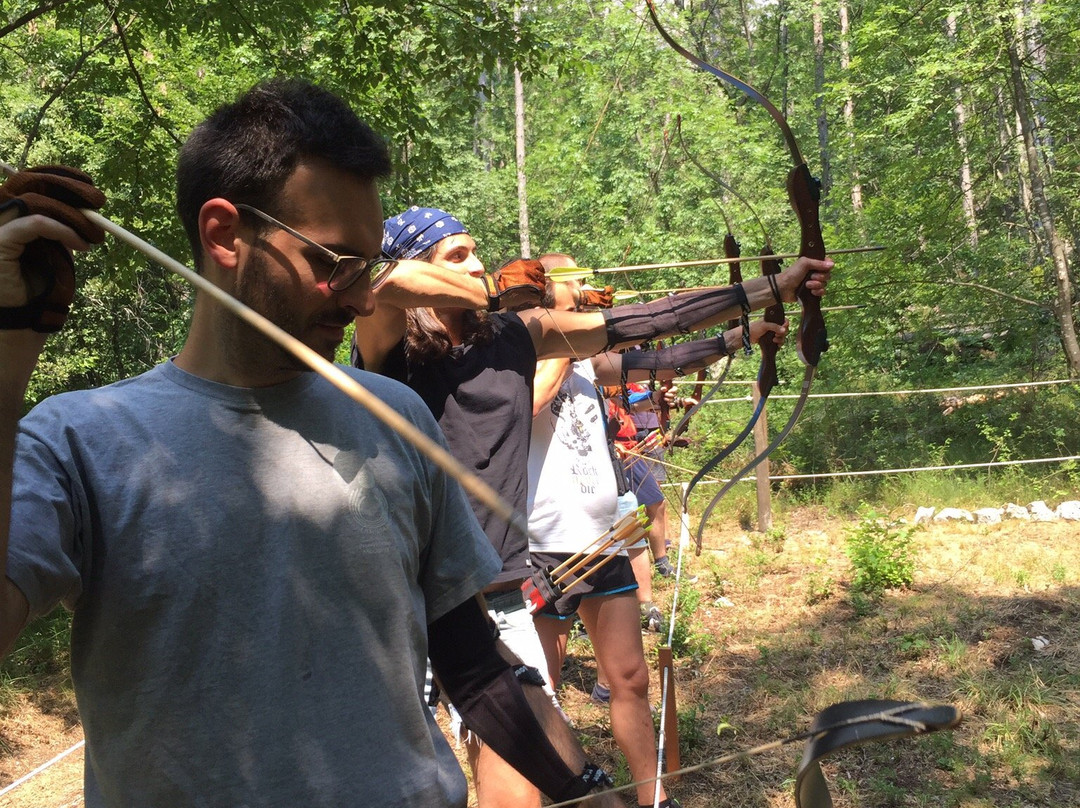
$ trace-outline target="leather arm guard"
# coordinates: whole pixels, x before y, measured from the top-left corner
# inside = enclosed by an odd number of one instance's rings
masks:
[[[561,801],[581,798],[599,784],[595,767],[586,766],[582,773],[573,772],[549,740],[522,689],[536,684],[535,670],[522,665],[519,671],[512,668],[498,653],[491,623],[475,599],[470,599],[430,624],[428,630],[430,660],[440,686],[461,715],[465,726],[474,732],[498,754],[552,800]]]
[[[614,287],[608,285],[602,289],[582,288],[579,304],[580,307],[593,307],[607,309],[611,308],[614,304]]]
[[[602,311],[605,318],[607,337],[606,351],[617,345],[639,343],[673,333],[689,333],[697,329],[700,323],[732,308],[742,308],[747,296],[740,285],[674,294],[646,303],[625,305]]]
[[[630,351],[622,354],[622,363],[621,370],[624,375],[631,370],[646,370],[652,373],[662,370],[675,370],[679,376],[705,368],[722,357],[730,355],[725,338],[721,336],[713,338],[692,341],[653,351]]]

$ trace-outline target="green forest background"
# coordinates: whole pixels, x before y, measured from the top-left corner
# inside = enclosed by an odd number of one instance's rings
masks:
[[[490,269],[523,252],[567,251],[584,266],[602,267],[721,256],[727,218],[746,255],[758,252],[767,235],[779,252],[798,251],[799,231],[784,188],[791,162],[774,121],[745,96],[694,68],[664,44],[642,4],[578,0],[522,5],[472,0],[426,3],[293,0],[2,1],[0,15],[0,159],[22,166],[60,161],[86,168],[108,194],[107,216],[185,261],[187,248],[172,203],[176,149],[195,123],[259,79],[277,75],[303,76],[341,94],[389,141],[397,171],[381,190],[387,215],[413,204],[446,207],[467,222]],[[828,306],[854,306],[826,314],[832,348],[822,360],[813,392],[870,392],[1076,379],[1080,374],[1074,261],[1080,210],[1080,3],[1046,0],[896,4],[880,0],[660,3],[661,21],[690,51],[757,86],[786,115],[811,169],[824,183],[821,217],[827,246],[883,245],[883,252],[839,258]],[[1074,384],[962,395],[947,415],[941,393],[814,400],[774,457],[780,469],[811,474],[1080,455],[1080,408]],[[186,284],[115,241],[80,259],[81,282],[74,317],[49,346],[31,388],[31,398],[106,383],[145,370],[179,349],[193,295]],[[921,495],[953,504],[965,480],[982,496],[1065,499],[1080,491],[1080,466],[1073,461],[921,477]],[[901,475],[793,489],[793,495],[903,501],[914,485]],[[724,405],[705,409],[695,443],[679,461],[690,466],[742,427],[750,405]],[[618,289],[645,290],[728,282],[726,267],[603,276]],[[518,163],[515,153],[515,71],[521,77],[528,226],[519,218]],[[791,347],[781,352],[779,393],[797,393],[803,368]],[[770,424],[783,424],[792,402],[770,402]],[[739,361],[731,378],[752,379],[757,359]],[[735,191],[725,190],[694,166],[691,155]]]

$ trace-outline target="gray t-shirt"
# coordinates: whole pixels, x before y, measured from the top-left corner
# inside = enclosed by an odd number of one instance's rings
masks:
[[[32,615],[44,614],[61,601],[73,611],[72,672],[87,741],[86,806],[101,806],[464,806],[465,779],[422,699],[427,624],[478,591],[501,569],[460,488],[420,453],[317,375],[309,372],[283,385],[253,390],[228,387],[189,375],[169,361],[136,378],[96,390],[65,394],[40,404],[20,422],[8,574],[29,600]],[[434,438],[443,439],[426,406],[408,388],[383,377],[349,369],[361,383]]]

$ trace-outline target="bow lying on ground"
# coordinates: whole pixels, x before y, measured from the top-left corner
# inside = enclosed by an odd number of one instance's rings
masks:
[[[807,746],[797,774],[795,798],[797,808],[831,808],[833,803],[819,765],[821,759],[838,751],[866,743],[911,737],[954,728],[960,724],[962,717],[957,709],[950,705],[935,705],[919,702],[902,702],[887,700],[859,700],[841,702],[826,708],[816,715],[809,730],[789,737],[718,757],[671,772],[665,773],[664,777],[679,776],[736,761],[744,761],[752,757],[806,740]],[[620,791],[636,788],[641,783],[633,782],[613,790]],[[575,802],[555,803],[548,808],[565,808]]]

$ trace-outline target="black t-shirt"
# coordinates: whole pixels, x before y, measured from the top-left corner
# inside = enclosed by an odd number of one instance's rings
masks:
[[[537,358],[531,335],[515,313],[489,314],[495,336],[489,343],[456,347],[443,359],[421,364],[406,363],[403,341],[389,353],[383,373],[406,383],[427,403],[445,434],[452,455],[491,487],[520,514],[526,513],[528,486],[528,457],[532,418],[533,382]],[[483,529],[502,559],[503,567],[495,582],[505,582],[526,578],[531,573],[527,538],[470,495],[469,499]],[[362,368],[362,359],[353,350],[353,364]]]

